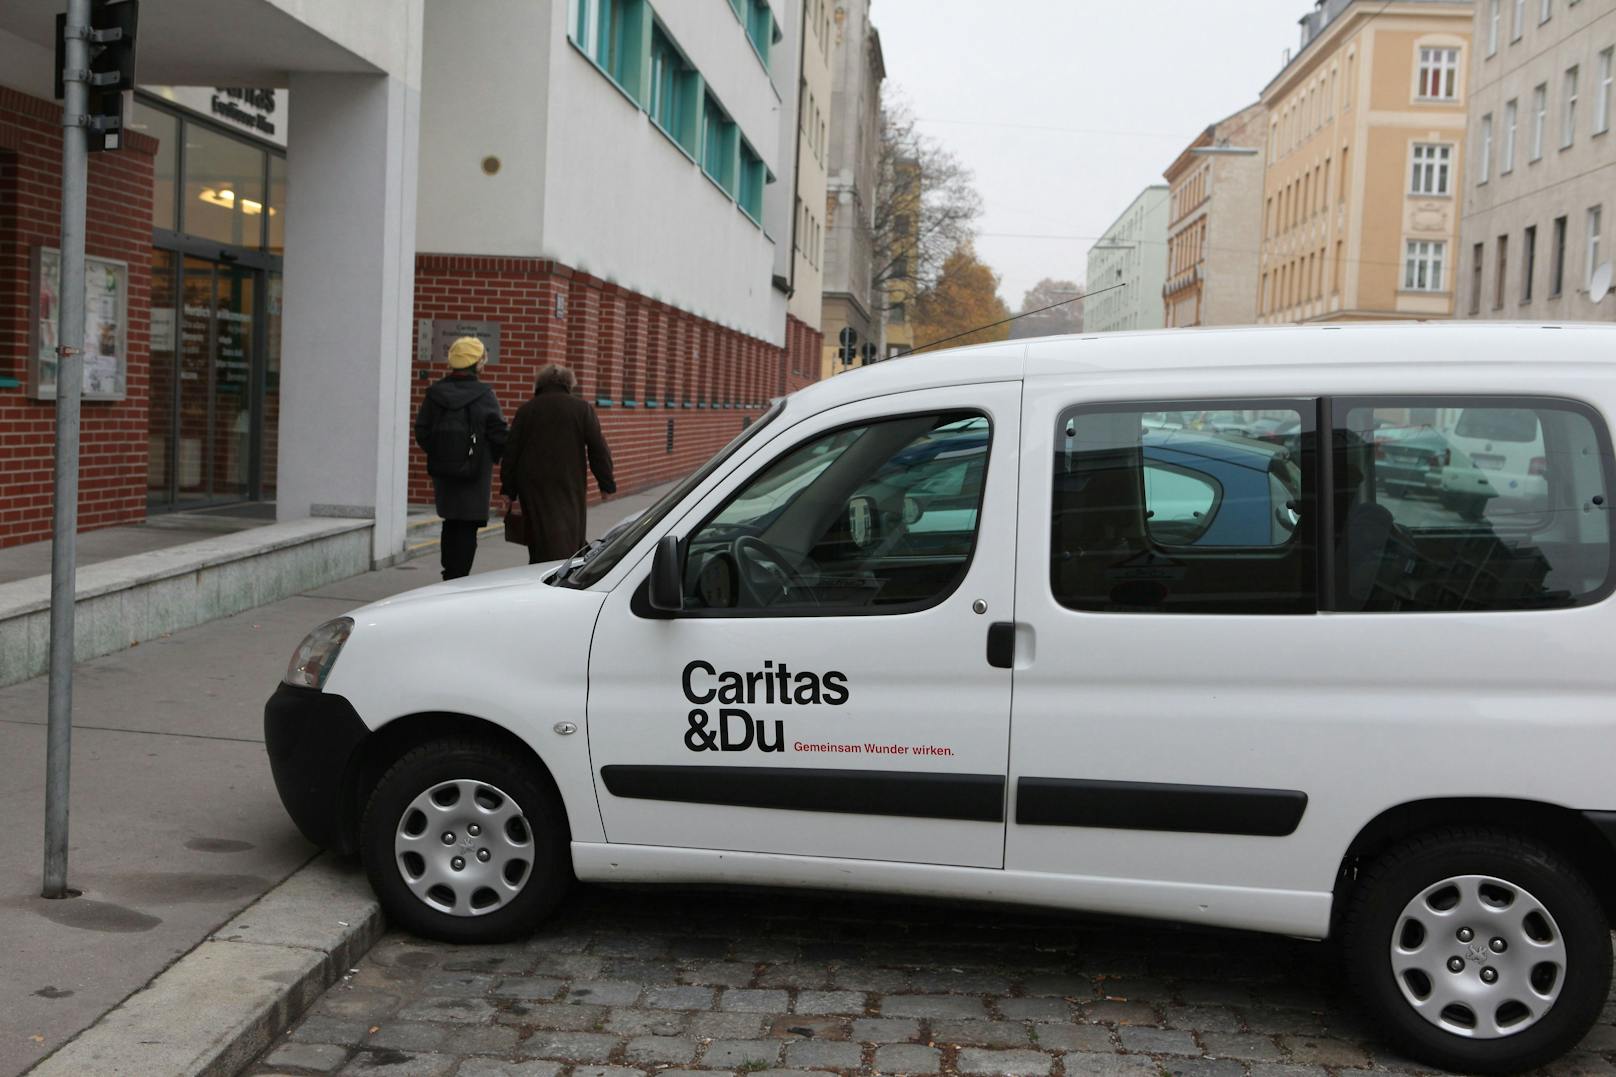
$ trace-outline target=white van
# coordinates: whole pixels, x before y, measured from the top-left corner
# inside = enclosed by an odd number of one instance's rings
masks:
[[[915,356],[842,375],[786,398],[615,537],[571,561],[470,577],[365,606],[310,633],[266,709],[266,744],[285,807],[314,842],[359,854],[392,922],[424,936],[479,942],[523,934],[554,909],[571,879],[766,884],[976,898],[1339,940],[1361,997],[1404,1052],[1470,1073],[1527,1069],[1578,1043],[1610,991],[1616,870],[1616,615],[1610,510],[1616,471],[1607,416],[1616,411],[1616,327],[1320,327],[1051,338]],[[1527,520],[1494,529],[1405,484],[1377,482],[1376,431],[1455,412],[1484,429],[1493,410],[1537,421],[1545,501]],[[1160,423],[1160,414],[1225,411],[1281,420],[1284,439]]]

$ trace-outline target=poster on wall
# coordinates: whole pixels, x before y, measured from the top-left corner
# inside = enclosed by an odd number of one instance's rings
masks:
[[[125,397],[127,372],[127,263],[87,256],[85,260],[85,322],[82,394],[84,400],[120,400]],[[40,246],[34,250],[32,280],[33,319],[29,369],[29,395],[36,400],[54,400],[56,391],[61,262],[59,250]]]

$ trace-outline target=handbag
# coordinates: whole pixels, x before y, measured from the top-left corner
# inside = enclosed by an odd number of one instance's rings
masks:
[[[508,542],[524,546],[529,545],[528,528],[527,521],[521,510],[521,503],[513,499],[504,516],[504,538]]]

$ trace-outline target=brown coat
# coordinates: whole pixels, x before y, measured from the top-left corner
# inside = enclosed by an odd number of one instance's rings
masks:
[[[530,563],[562,559],[578,551],[586,543],[586,461],[603,493],[615,493],[611,456],[593,406],[559,385],[545,384],[515,413],[501,466],[501,488],[505,495],[518,498],[528,527]]]

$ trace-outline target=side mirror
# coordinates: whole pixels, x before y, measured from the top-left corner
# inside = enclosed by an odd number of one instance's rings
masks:
[[[918,522],[925,513],[925,507],[922,502],[911,496],[906,495],[903,500],[902,507],[902,518],[905,525],[912,525]]]
[[[655,548],[648,590],[649,605],[656,611],[672,613],[679,612],[683,607],[683,584],[681,568],[680,543],[677,535],[664,535]]]
[[[862,549],[870,545],[878,537],[879,527],[879,507],[873,498],[861,495],[851,498],[847,504],[846,517],[848,537],[855,546]]]

